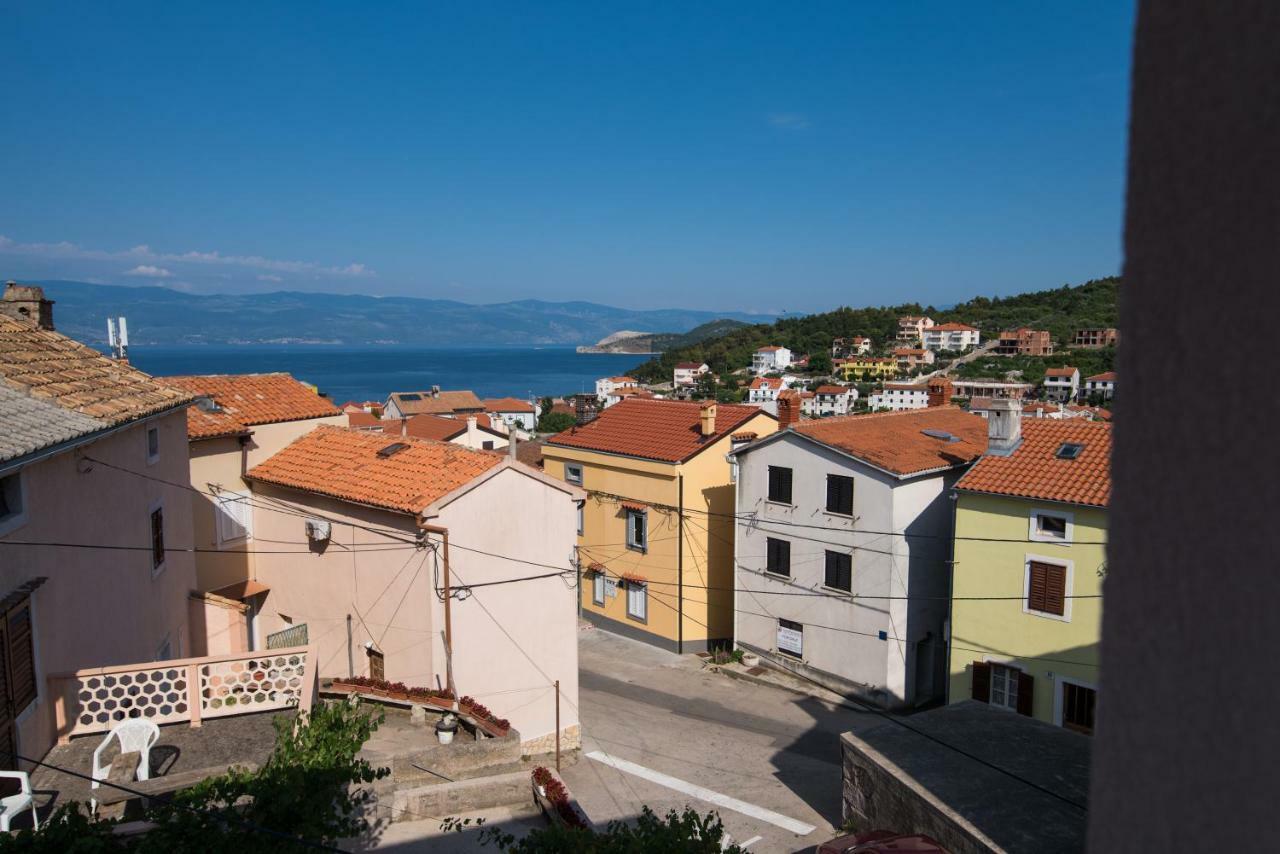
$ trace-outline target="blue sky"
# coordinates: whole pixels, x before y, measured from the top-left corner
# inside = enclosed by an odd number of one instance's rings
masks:
[[[438,297],[484,302],[523,298],[582,299],[628,306],[816,312],[842,304],[951,303],[976,294],[1008,294],[1113,274],[1119,270],[1132,3],[733,3],[185,4],[7,3],[0,41],[4,155],[0,159],[0,276],[162,285],[204,292],[291,289]]]

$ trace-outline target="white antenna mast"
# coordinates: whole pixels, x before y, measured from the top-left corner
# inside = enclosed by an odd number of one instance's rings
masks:
[[[128,335],[126,317],[107,319],[109,345],[111,349],[113,358],[126,361],[128,348]]]

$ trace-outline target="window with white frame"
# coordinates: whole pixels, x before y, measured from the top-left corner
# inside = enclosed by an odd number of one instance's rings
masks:
[[[1018,669],[993,663],[990,668],[990,704],[1016,711],[1018,698],[1018,677],[1020,672]]]
[[[584,507],[582,503],[578,503],[576,511],[577,523],[577,534],[581,536],[584,534]]]
[[[22,471],[17,471],[0,478],[0,536],[16,529],[24,524],[26,520],[26,509],[24,485]]]
[[[249,494],[226,492],[221,492],[215,497],[216,531],[219,546],[245,541],[252,536],[252,511]]]
[[[566,482],[578,485],[583,485],[583,466],[575,464],[565,464],[564,469]]]
[[[626,518],[627,528],[627,546],[634,550],[645,551],[647,546],[647,512],[643,510],[628,509]]]
[[[594,605],[604,605],[605,599],[605,577],[603,572],[596,571],[592,573],[592,600]]]
[[[147,464],[150,465],[158,462],[160,455],[160,439],[158,427],[154,426],[149,426],[146,431]]]
[[[647,621],[647,583],[638,581],[626,580],[627,592],[627,616],[638,621]]]
[[[1072,542],[1074,533],[1073,514],[1065,511],[1034,509],[1030,516],[1029,539],[1034,541],[1045,542],[1068,543]]]

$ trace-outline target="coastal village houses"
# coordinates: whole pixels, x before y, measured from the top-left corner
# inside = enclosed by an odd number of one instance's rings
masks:
[[[39,287],[10,285],[0,301],[0,763],[5,769],[30,768],[13,754],[40,759],[56,741],[54,703],[47,682],[49,675],[87,668],[183,657],[191,648],[187,601],[197,582],[193,546],[185,411],[193,397],[56,332],[51,303]]]
[[[1050,400],[1063,401],[1075,400],[1080,388],[1080,374],[1078,368],[1068,367],[1054,367],[1046,369],[1043,385],[1046,398]]]
[[[748,387],[747,402],[755,405],[768,406],[771,412],[780,392],[788,388],[790,384],[783,378],[758,376],[752,379]]]
[[[260,615],[264,635],[287,631],[306,635],[318,652],[320,677],[362,675],[433,688],[454,683],[460,695],[470,695],[513,723],[526,753],[554,749],[557,707],[551,681],[560,680],[562,746],[577,747],[577,631],[574,552],[583,490],[515,461],[514,455],[476,451],[455,444],[321,426],[249,469],[245,477],[254,487],[254,529],[264,541],[310,543],[306,554],[258,554],[256,579],[266,592]],[[548,567],[564,567],[561,575],[548,574]]]
[[[893,352],[893,357],[897,360],[899,373],[908,373],[917,368],[934,364],[935,360],[935,353],[931,350],[920,348],[896,348]]]
[[[1035,330],[1026,328],[1001,332],[995,348],[994,352],[1000,355],[1012,355],[1041,356],[1052,355],[1054,349],[1050,333],[1046,330]]]
[[[784,370],[792,365],[792,351],[785,347],[774,345],[759,348],[753,355],[751,369],[756,375],[779,372]]]
[[[1085,379],[1082,394],[1085,398],[1098,396],[1105,400],[1112,399],[1115,394],[1116,372],[1110,371],[1090,376]]]
[[[871,339],[861,336],[846,338],[834,338],[831,350],[831,358],[847,358],[870,353],[873,345]]]
[[[924,329],[921,341],[921,347],[934,351],[942,351],[961,352],[977,347],[980,343],[980,332],[974,327],[958,323],[942,323]]]
[[[420,414],[427,414],[454,418],[483,413],[485,404],[472,392],[467,390],[442,391],[439,386],[433,386],[429,391],[405,392],[397,392],[390,395],[384,408],[383,417],[398,419]]]
[[[706,363],[692,362],[682,362],[676,364],[673,370],[673,386],[693,386],[701,376],[709,372],[710,368]]]
[[[926,408],[928,404],[928,386],[922,383],[885,383],[881,389],[868,395],[868,408],[872,411],[900,411]]]
[[[988,451],[956,485],[953,601],[951,605],[949,702],[973,699],[1084,733],[1092,733],[1098,700],[1101,597],[1106,570],[1107,510],[1110,494],[1111,427],[1107,423],[1082,420],[1025,420],[1017,401],[995,400],[987,422],[990,431]]]
[[[583,572],[580,592],[582,617],[598,626],[681,654],[733,643],[734,488],[727,454],[735,446],[775,431],[777,420],[754,406],[658,400],[631,399],[605,410],[595,420],[552,436],[542,447],[545,472],[588,491],[579,527],[579,560]]]
[[[736,449],[731,456],[737,462],[735,637],[738,645],[831,689],[893,709],[910,707],[944,695],[946,659],[944,627],[947,615],[952,488],[962,471],[986,449],[986,422],[950,406],[791,423],[780,400],[780,421],[786,428]]]
[[[899,318],[897,340],[905,344],[919,345],[923,342],[925,330],[933,327],[935,323],[932,319],[926,316],[906,316]]]
[[[1114,328],[1090,328],[1077,330],[1073,337],[1072,346],[1085,349],[1100,349],[1118,344],[1118,330]]]
[[[506,448],[511,440],[508,433],[497,430],[488,415],[468,415],[463,418],[452,418],[430,415],[419,415],[404,419],[384,419],[380,422],[381,432],[391,436],[410,436],[461,445],[476,450],[500,450]]]
[[[853,411],[858,395],[857,389],[851,386],[829,385],[821,385],[814,391],[814,395],[811,401],[805,401],[809,405],[803,408],[804,413],[813,417],[837,416],[849,414]]]
[[[284,373],[186,376],[165,377],[161,381],[195,396],[198,401],[186,411],[186,433],[189,444],[190,470],[182,479],[194,488],[186,497],[193,522],[194,545],[203,550],[195,555],[196,581],[191,608],[195,630],[191,650],[192,655],[217,655],[265,648],[267,640],[256,618],[265,592],[256,575],[255,532],[250,488],[242,474],[320,424],[343,425],[351,418],[307,385]]]
[[[639,381],[631,377],[625,376],[602,377],[596,380],[596,399],[601,404],[605,404],[608,398],[618,390],[625,389],[638,390],[640,386]]]
[[[885,379],[894,377],[899,371],[898,359],[891,357],[882,357],[860,356],[846,359],[839,359],[833,360],[833,369],[844,381]]]
[[[515,428],[530,436],[536,428],[537,420],[540,414],[538,404],[517,398],[507,397],[508,398],[485,399],[483,403],[486,414],[500,422],[508,428]]]

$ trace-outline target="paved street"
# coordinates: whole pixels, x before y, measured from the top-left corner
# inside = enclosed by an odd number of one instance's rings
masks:
[[[741,844],[758,837],[748,848],[753,852],[802,852],[829,838],[840,821],[839,734],[870,725],[875,717],[777,689],[736,681],[722,675],[703,672],[696,656],[680,657],[594,628],[580,633],[580,710],[584,733],[583,759],[563,772],[568,784],[592,819],[599,823],[636,816],[644,803],[660,814],[689,805],[701,812],[717,809],[733,839]]]

